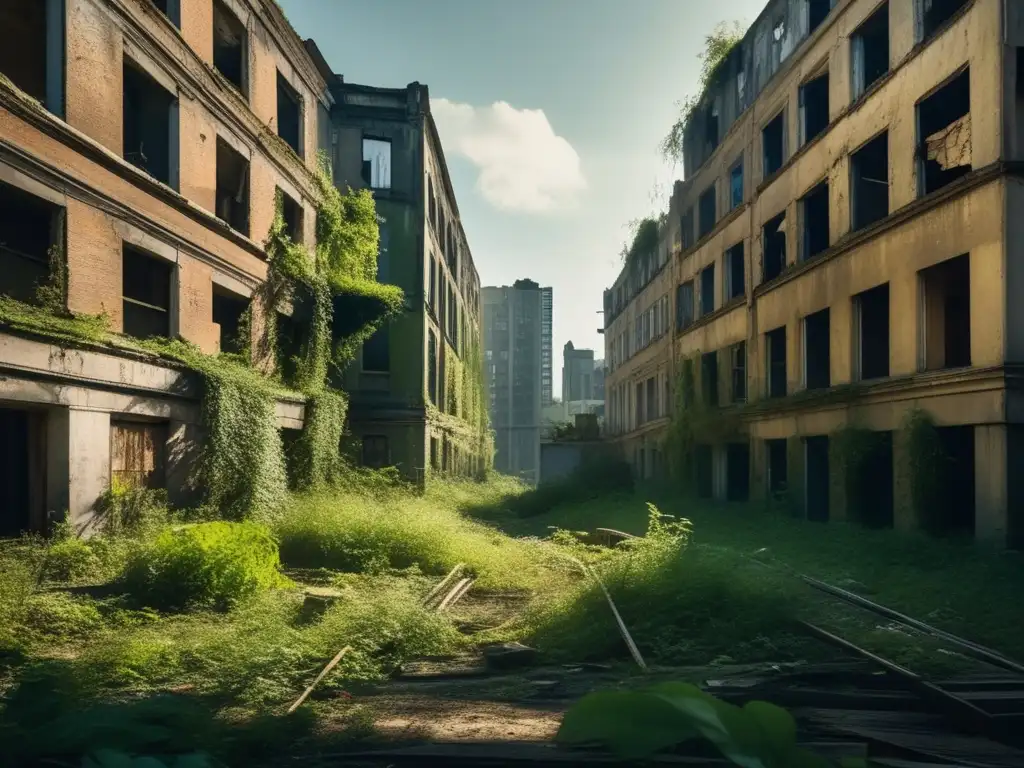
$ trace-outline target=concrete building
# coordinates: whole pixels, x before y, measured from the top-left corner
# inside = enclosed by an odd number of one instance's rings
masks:
[[[940,527],[1006,546],[1024,543],[1021,467],[1024,462],[1021,395],[1014,382],[1024,355],[1024,313],[1014,297],[1024,275],[1024,233],[1017,231],[1024,199],[1020,162],[1024,157],[1024,6],[997,0],[913,2],[772,0],[715,74],[687,124],[684,145],[687,182],[676,187],[673,203],[679,216],[680,252],[672,261],[676,291],[675,361],[694,372],[695,396],[720,412],[719,429],[706,434],[696,457],[698,489],[717,498],[780,496],[810,520],[848,519],[879,527]],[[938,427],[932,438],[943,458],[925,489],[935,505],[920,504],[920,463],[926,458],[909,427],[922,412]],[[851,450],[850,435],[859,435],[861,450]]]
[[[540,445],[542,421],[542,392],[544,304],[545,290],[532,280],[518,280],[512,286],[486,287],[482,290],[484,319],[484,376],[489,405],[489,414],[495,442],[495,469],[502,473],[519,477],[535,485],[539,479]]]
[[[230,346],[255,288],[266,277],[267,257],[261,244],[274,218],[276,191],[284,195],[286,216],[294,237],[313,247],[316,153],[330,100],[323,77],[275,2],[268,0],[7,0],[0,7],[0,293],[32,304],[42,284],[73,314],[106,316],[112,330],[130,336],[181,336],[209,354]],[[194,374],[145,355],[73,340],[66,343],[20,331],[8,313],[0,334],[0,534],[44,529],[46,518],[69,516],[79,531],[91,528],[93,505],[114,477],[169,490],[173,498],[183,491],[200,423],[199,384]],[[277,413],[282,427],[302,426],[302,402],[281,401]]]
[[[553,291],[551,287],[540,288],[542,296],[542,406],[550,406],[553,400]]]
[[[576,349],[570,340],[563,348],[562,391],[562,402],[591,399],[593,393],[594,369],[594,351],[587,349]]]
[[[402,287],[407,299],[407,312],[377,332],[347,371],[340,387],[350,394],[349,428],[366,465],[397,465],[407,477],[422,481],[431,471],[467,475],[482,472],[491,452],[484,411],[480,338],[480,282],[464,232],[436,126],[431,114],[428,87],[415,82],[403,88],[379,88],[347,83],[339,74],[330,78],[334,104],[331,115],[335,183],[341,188],[371,188],[381,220],[382,256],[377,279]]]
[[[594,362],[593,384],[592,393],[589,399],[604,401],[604,389],[605,377],[607,372],[604,360],[599,359]]]

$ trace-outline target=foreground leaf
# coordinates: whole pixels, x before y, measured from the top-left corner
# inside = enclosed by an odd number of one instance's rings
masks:
[[[599,744],[607,747],[619,758],[632,759],[646,757],[690,739],[699,734],[669,702],[659,696],[638,692],[599,692],[586,695],[566,712],[556,737],[556,742],[573,745]]]

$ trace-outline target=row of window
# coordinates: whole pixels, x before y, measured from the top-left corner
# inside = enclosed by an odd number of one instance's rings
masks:
[[[453,216],[446,213],[445,207],[440,198],[436,197],[432,178],[427,174],[427,214],[428,222],[456,284],[461,291],[468,305],[479,312],[479,296],[477,286],[473,285],[468,273],[468,264],[463,254],[468,251],[468,246],[462,241],[458,225]]]
[[[663,336],[671,330],[669,302],[669,297],[665,295],[653,302],[631,322],[626,323],[624,328],[612,341],[608,349],[609,369],[613,370]]]
[[[671,410],[670,385],[668,372],[661,372],[639,381],[626,381],[608,390],[608,407],[606,412],[607,426],[610,434],[618,434],[631,431],[640,427],[647,423],[667,416]]]

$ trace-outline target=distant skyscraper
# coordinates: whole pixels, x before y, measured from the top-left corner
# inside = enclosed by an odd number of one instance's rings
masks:
[[[518,280],[513,286],[484,287],[481,292],[483,315],[484,380],[488,391],[490,421],[495,434],[495,468],[502,473],[517,476],[530,483],[538,483],[539,476],[543,365],[544,290],[531,280]]]
[[[586,400],[592,399],[593,395],[594,360],[594,351],[589,349],[576,349],[570,340],[563,348],[562,395],[563,402]]]
[[[542,296],[542,354],[541,387],[542,407],[551,406],[553,400],[553,293],[551,287],[540,288]]]

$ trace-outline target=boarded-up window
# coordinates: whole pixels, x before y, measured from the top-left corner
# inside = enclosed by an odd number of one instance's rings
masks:
[[[165,487],[165,449],[167,438],[167,423],[115,422],[111,421],[111,485],[132,487],[161,488]]]

